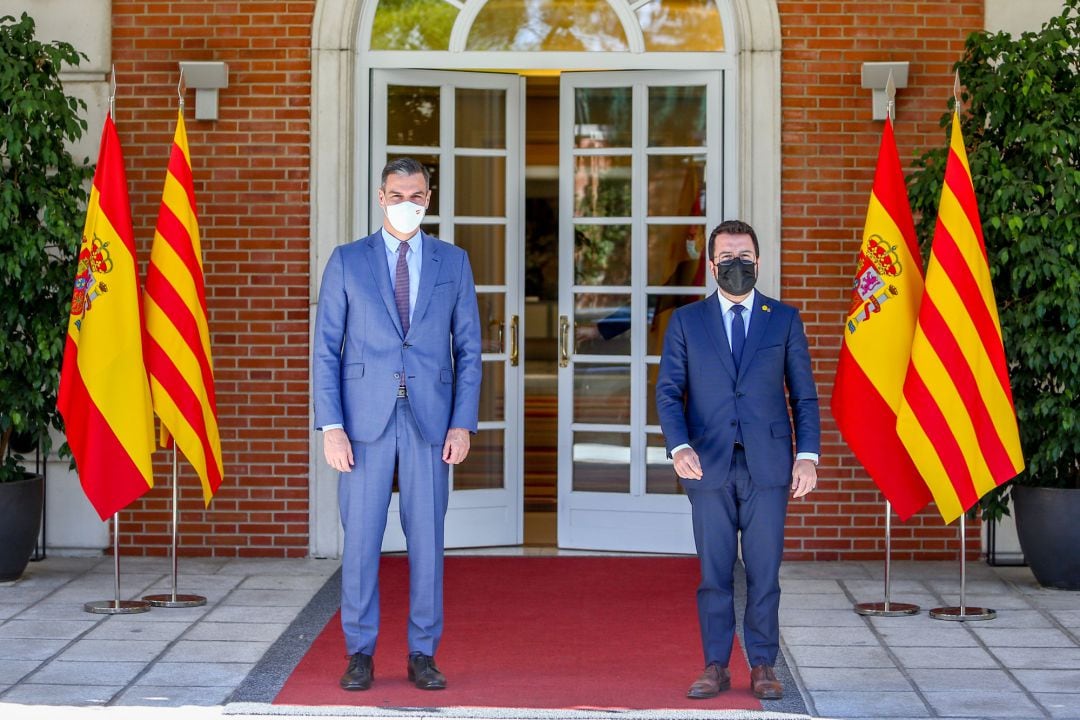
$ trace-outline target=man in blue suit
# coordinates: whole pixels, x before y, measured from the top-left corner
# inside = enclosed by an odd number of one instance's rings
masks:
[[[442,633],[444,522],[448,501],[448,466],[463,462],[470,449],[470,434],[477,431],[481,370],[481,332],[474,280],[466,252],[418,230],[430,198],[429,172],[415,160],[404,158],[390,162],[383,170],[378,199],[384,214],[383,227],[369,237],[335,248],[322,276],[313,341],[313,389],[316,427],[322,430],[327,463],[341,472],[338,489],[340,514],[345,533],[342,567],[342,623],[350,662],[339,684],[346,690],[367,690],[374,680],[373,656],[379,627],[378,568],[396,466],[400,496],[400,516],[409,554],[410,586],[407,675],[420,689],[444,689],[447,681],[433,661]]]
[[[816,466],[820,449],[819,405],[803,326],[796,309],[754,291],[760,263],[757,235],[747,223],[726,220],[713,230],[708,241],[709,267],[719,287],[718,293],[675,310],[666,332],[656,390],[657,407],[668,450],[692,506],[692,524],[703,577],[696,595],[706,668],[687,693],[690,698],[709,698],[730,687],[729,661],[735,628],[733,572],[740,544],[748,581],[743,641],[751,668],[751,690],[760,699],[779,699],[783,690],[772,669],[779,649],[779,569],[782,558],[788,487],[793,498],[802,498],[817,486]]]

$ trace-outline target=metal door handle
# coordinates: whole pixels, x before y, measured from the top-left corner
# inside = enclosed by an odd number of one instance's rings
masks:
[[[519,319],[519,315],[512,315],[510,323],[510,347],[509,360],[511,366],[518,366],[519,362],[519,342],[518,337]]]
[[[560,315],[559,325],[560,367],[568,367],[569,363],[569,330],[570,324],[567,315]]]

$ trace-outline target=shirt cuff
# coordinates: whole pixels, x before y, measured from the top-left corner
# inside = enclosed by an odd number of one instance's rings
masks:
[[[334,424],[329,424],[325,425],[318,429],[323,432],[334,429],[343,429],[343,424],[336,423]]]
[[[800,460],[804,459],[809,460],[816,466],[818,465],[819,461],[819,454],[810,452],[798,452],[795,457],[796,460]]]
[[[673,456],[678,452],[684,449],[692,449],[691,445],[684,443],[672,449],[671,454]]]

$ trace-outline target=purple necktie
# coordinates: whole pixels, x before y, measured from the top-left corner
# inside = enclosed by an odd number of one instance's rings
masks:
[[[401,241],[399,247],[395,275],[395,284],[394,288],[395,302],[400,319],[404,335],[408,334],[410,326],[409,299],[410,292],[409,283],[409,271],[406,258],[409,247],[408,241]]]

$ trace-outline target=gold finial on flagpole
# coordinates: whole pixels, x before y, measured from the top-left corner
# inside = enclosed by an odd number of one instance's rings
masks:
[[[892,71],[890,70],[887,80],[886,87],[887,104],[886,109],[887,116],[890,121],[891,122],[895,121],[895,104],[896,86],[894,80]]]
[[[116,81],[116,77],[115,64],[112,64],[110,74],[110,94],[108,100],[109,113],[115,121],[115,100],[117,84]]]
[[[186,85],[184,81],[184,71],[182,65],[180,71],[180,76],[177,87],[177,91],[179,100],[179,110],[182,115],[185,103],[184,96],[186,89]]]

